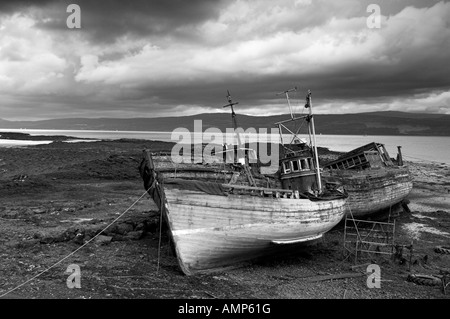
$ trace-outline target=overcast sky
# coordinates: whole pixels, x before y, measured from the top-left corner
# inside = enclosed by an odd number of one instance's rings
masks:
[[[314,113],[347,113],[390,110],[450,114],[450,2],[431,0],[288,0],[283,1],[265,0],[258,1],[164,0],[121,0],[21,1],[0,1],[0,118],[12,120],[27,120],[75,117],[148,117],[188,115],[207,112],[223,112],[222,105],[226,104],[226,90],[230,90],[234,100],[240,101],[235,111],[242,114],[268,115],[288,112],[285,100],[275,93],[297,86],[299,90],[291,96],[296,111],[301,111],[306,91],[311,88]],[[77,3],[81,9],[81,29],[68,29],[66,22],[71,13],[66,12],[69,3]],[[381,14],[379,28],[369,28],[376,22],[373,11],[367,12],[369,4],[378,4]]]

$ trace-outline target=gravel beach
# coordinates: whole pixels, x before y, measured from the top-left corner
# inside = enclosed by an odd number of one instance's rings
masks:
[[[378,264],[381,270],[381,288],[368,288],[366,267],[343,257],[344,226],[339,225],[317,242],[302,247],[294,253],[257,261],[244,267],[202,276],[184,276],[179,269],[165,230],[165,225],[160,225],[157,208],[144,190],[138,167],[143,148],[167,149],[171,143],[137,140],[93,141],[66,143],[63,137],[58,137],[50,144],[0,149],[0,244],[0,294],[2,298],[37,299],[43,298],[122,299],[150,298],[163,299],[322,299],[450,299],[450,286],[445,296],[441,285],[427,286],[408,281],[408,275],[417,274],[441,276],[450,270],[450,255],[436,250],[437,246],[450,247],[450,166],[443,163],[419,163],[407,162],[414,179],[414,188],[408,199],[410,213],[402,212],[396,219],[396,243],[413,246],[411,261],[407,250],[398,258],[374,257],[366,262]],[[67,270],[71,264],[79,266],[81,275],[80,288],[69,289],[66,282],[70,274]]]

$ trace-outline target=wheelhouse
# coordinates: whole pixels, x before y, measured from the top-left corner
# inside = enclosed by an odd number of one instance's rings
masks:
[[[297,190],[301,193],[307,192],[311,192],[315,189],[317,189],[316,180],[316,168],[314,164],[313,156],[303,155],[294,155],[285,158],[281,160],[281,172],[280,170],[282,185],[283,189]]]

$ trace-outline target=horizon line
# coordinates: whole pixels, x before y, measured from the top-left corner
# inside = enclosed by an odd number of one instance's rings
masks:
[[[219,112],[215,113],[200,113],[189,115],[162,116],[148,117],[73,117],[51,118],[31,120],[12,120],[8,119],[0,118],[0,121],[15,122],[36,122],[40,121],[61,120],[81,119],[85,120],[106,119],[129,120],[134,119],[144,119],[167,118],[183,118],[196,116],[207,115],[230,114],[229,112]],[[367,112],[345,113],[316,113],[313,115],[354,115],[359,114],[382,113],[393,113],[416,114],[439,115],[446,116],[450,115],[445,113],[434,113],[416,112],[412,112],[392,110],[387,110],[385,111],[371,111]],[[285,115],[290,116],[290,113],[285,113],[266,115],[252,115],[243,113],[239,114],[238,112],[237,116],[241,116],[256,117],[260,118]],[[298,114],[299,112],[294,113]]]

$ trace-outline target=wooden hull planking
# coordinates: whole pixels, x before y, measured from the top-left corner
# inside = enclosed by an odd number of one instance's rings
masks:
[[[206,194],[201,192],[165,187],[164,192],[166,200],[165,210],[180,266],[185,274],[203,273],[213,271],[235,265],[276,252],[281,244],[290,244],[308,241],[319,238],[341,221],[345,213],[345,199],[322,201],[311,201],[307,199],[272,198],[244,195],[235,195],[223,196]]]
[[[325,175],[325,180],[338,181],[343,185],[349,196],[346,209],[346,214],[352,215],[359,218],[368,216],[389,208],[399,203],[408,196],[411,191],[413,186],[411,177],[409,171],[405,168],[392,168],[378,171],[364,171],[353,174],[348,174],[348,172],[341,174],[329,175]]]

